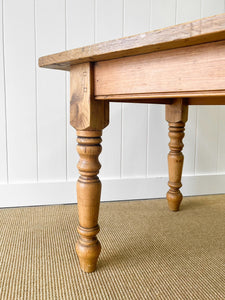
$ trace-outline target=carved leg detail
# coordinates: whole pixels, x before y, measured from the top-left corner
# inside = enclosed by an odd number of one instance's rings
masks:
[[[169,182],[168,183],[170,189],[167,194],[168,205],[171,210],[175,211],[179,210],[179,207],[183,197],[179,189],[182,187],[181,181],[182,173],[184,157],[182,153],[183,145],[182,141],[184,136],[184,130],[185,124],[188,118],[188,106],[185,99],[181,98],[176,98],[178,99],[174,99],[172,104],[166,105],[166,119],[169,124],[169,133],[170,141],[169,145],[170,151],[168,155]]]
[[[168,155],[169,180],[168,184],[170,188],[167,194],[168,205],[171,210],[175,211],[179,210],[179,207],[183,197],[179,189],[182,187],[181,181],[184,157],[182,153],[183,145],[182,140],[184,136],[184,128],[185,124],[182,122],[177,123],[169,123],[169,130],[170,144],[169,142],[170,151]]]
[[[77,150],[80,156],[80,159],[78,163],[78,168],[80,175],[77,184],[77,194],[78,204],[79,222],[78,231],[79,235],[79,239],[76,245],[76,250],[82,270],[86,272],[93,272],[96,268],[97,261],[101,250],[101,246],[96,236],[99,231],[98,218],[101,190],[101,183],[97,175],[101,166],[98,160],[98,157],[101,152],[101,137],[102,131],[96,131],[77,131]]]

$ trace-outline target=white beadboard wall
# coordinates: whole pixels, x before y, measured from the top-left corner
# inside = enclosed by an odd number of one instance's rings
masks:
[[[56,52],[164,27],[224,12],[225,0],[51,0],[0,0],[0,207],[5,207],[76,202],[75,183],[78,173],[76,167],[78,156],[76,152],[76,132],[69,124],[69,74],[61,71],[41,69],[38,66],[38,57]],[[164,106],[113,103],[110,107],[110,125],[103,131],[103,151],[100,157],[102,165],[100,176],[103,183],[102,201],[164,197],[167,190],[167,177],[168,127],[164,117]],[[185,158],[182,190],[184,195],[191,195],[213,193],[225,193],[225,107],[190,106],[189,120],[186,127],[184,154]]]

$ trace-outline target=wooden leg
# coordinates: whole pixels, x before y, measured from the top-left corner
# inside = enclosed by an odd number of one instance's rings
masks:
[[[182,140],[184,136],[184,123],[181,122],[175,123],[170,122],[169,125],[169,130],[170,144],[169,142],[170,151],[168,155],[169,180],[168,184],[170,188],[167,194],[168,205],[171,210],[175,211],[179,210],[179,207],[183,197],[179,189],[182,187],[181,181],[183,164],[184,157],[181,151],[182,151],[183,145]]]
[[[187,120],[188,112],[188,108],[185,104],[185,99],[176,99],[173,104],[166,105],[166,119],[169,124],[169,134],[170,140],[169,145],[170,151],[168,155],[168,160],[169,180],[168,184],[170,189],[167,193],[168,207],[173,211],[178,211],[181,202],[183,197],[179,189],[182,187],[181,181],[184,157],[181,151],[182,151],[184,145],[182,141],[184,136],[185,123]]]
[[[101,166],[98,160],[98,157],[101,152],[101,131],[77,131],[77,141],[78,143],[77,148],[80,158],[78,165],[80,176],[77,182],[77,194],[78,204],[79,222],[78,231],[80,236],[76,245],[76,249],[82,270],[86,272],[93,272],[96,268],[97,260],[101,250],[101,246],[96,236],[99,231],[98,218],[101,190],[101,183],[97,175]]]
[[[96,236],[99,231],[98,218],[101,190],[101,183],[97,175],[101,166],[97,158],[101,152],[101,141],[102,129],[108,125],[109,121],[109,103],[104,101],[95,101],[93,93],[94,89],[93,84],[94,75],[93,70],[93,66],[90,62],[71,66],[70,75],[70,87],[71,91],[70,112],[70,123],[77,131],[77,140],[78,144],[77,148],[80,158],[78,165],[80,176],[77,183],[77,195],[78,203],[79,225],[78,227],[79,239],[76,245],[76,251],[79,258],[81,269],[86,272],[93,272],[96,268],[97,261],[101,250],[101,246]]]

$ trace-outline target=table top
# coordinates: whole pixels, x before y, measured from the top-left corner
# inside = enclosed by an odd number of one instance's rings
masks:
[[[225,14],[218,15],[198,20],[169,27],[162,29],[113,40],[70,50],[46,56],[39,58],[39,66],[47,68],[65,70],[69,71],[72,65],[87,62],[95,62],[143,54],[188,46],[201,44],[216,41],[225,40]]]

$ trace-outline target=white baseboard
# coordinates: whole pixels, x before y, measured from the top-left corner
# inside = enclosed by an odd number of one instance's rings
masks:
[[[76,194],[76,182],[47,182],[45,183],[33,183],[11,184],[0,184],[0,207],[9,207],[26,206],[60,204],[73,203],[77,203]],[[102,179],[102,195],[101,200],[104,201],[129,200],[137,199],[160,198],[164,198],[168,189],[167,183],[168,179],[167,177],[155,177],[151,178],[139,178],[117,179]],[[225,193],[225,174],[219,175],[209,175],[189,176],[185,176],[181,179],[183,183],[182,192],[184,196],[211,194],[218,194]]]

